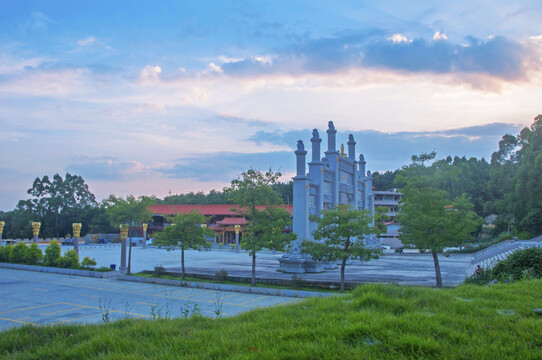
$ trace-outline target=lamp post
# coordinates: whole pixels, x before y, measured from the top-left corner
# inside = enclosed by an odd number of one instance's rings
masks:
[[[39,229],[40,231],[41,223],[39,222],[32,222],[33,239],[33,243],[37,243],[38,241]]]
[[[0,221],[0,242],[2,239],[3,229],[5,225],[5,222],[4,221]]]
[[[121,265],[119,269],[121,271],[125,271],[127,270],[126,261],[126,243],[129,227],[127,224],[123,224],[119,226],[121,239]]]
[[[147,223],[143,223],[142,225],[143,233],[143,248],[146,248],[147,235],[147,231],[148,225]]]
[[[239,252],[240,250],[239,239],[240,225],[236,225],[234,226],[235,232],[235,252]]]
[[[73,230],[74,244],[74,249],[76,252],[79,257],[79,241],[82,224],[80,223],[72,223]]]

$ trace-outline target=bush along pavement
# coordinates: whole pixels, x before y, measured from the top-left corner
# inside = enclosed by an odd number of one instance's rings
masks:
[[[493,268],[485,270],[483,269],[478,270],[472,275],[465,280],[465,283],[472,284],[491,284],[499,282],[502,283],[508,283],[526,279],[538,279],[542,278],[542,248],[535,247],[516,251],[506,259],[497,263]]]
[[[102,267],[97,269],[93,268],[98,264],[95,260],[88,257],[84,258],[80,265],[78,254],[72,249],[68,250],[64,255],[61,255],[61,249],[56,241],[52,241],[49,246],[45,249],[45,255],[42,251],[34,242],[29,246],[21,242],[14,246],[10,245],[0,246],[0,262],[17,264],[34,265],[85,270],[108,271],[112,269]]]

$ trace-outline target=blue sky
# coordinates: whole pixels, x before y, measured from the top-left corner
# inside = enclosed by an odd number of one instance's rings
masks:
[[[463,1],[443,2],[421,1],[252,1],[5,1],[0,3],[0,150],[3,155],[0,165],[0,209],[9,210],[25,197],[34,177],[69,172],[81,175],[99,198],[112,194],[156,195],[222,188],[241,171],[251,167],[280,169],[288,180],[295,168],[293,151],[299,138],[308,144],[313,127],[323,133],[331,119],[338,130],[338,144],[345,143],[349,132],[355,135],[357,150],[364,153],[369,171],[392,170],[408,163],[411,155],[434,150],[440,155],[489,157],[504,133],[515,134],[541,112],[542,84],[542,4],[538,1]]]

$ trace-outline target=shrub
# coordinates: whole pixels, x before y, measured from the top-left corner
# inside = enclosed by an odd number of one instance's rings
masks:
[[[13,247],[13,246],[9,244],[4,247],[5,246],[0,246],[0,262],[4,262],[8,263],[9,261],[9,257]]]
[[[221,283],[227,280],[228,278],[228,273],[225,269],[221,269],[221,270],[215,273],[215,279]]]
[[[479,268],[481,269],[477,271],[473,274],[465,279],[464,283],[468,284],[483,285],[489,283],[492,279],[491,274],[491,270],[486,270],[482,268]]]
[[[24,264],[25,262],[25,257],[28,250],[27,246],[24,242],[20,242],[14,246],[11,251],[9,257],[9,262],[11,263]]]
[[[516,251],[505,260],[498,262],[492,270],[492,277],[498,279],[509,276],[515,281],[521,280],[524,276],[524,273],[527,269],[533,277],[542,278],[542,248],[534,247]]]
[[[63,268],[78,268],[79,266],[79,258],[76,251],[72,249],[67,251],[66,252],[63,256],[62,256],[57,259],[57,266]]]
[[[154,269],[154,275],[161,276],[161,275],[165,275],[167,273],[166,269],[162,266],[155,266]]]
[[[31,265],[35,265],[41,263],[43,257],[43,253],[36,243],[32,243],[30,247],[27,250],[25,256],[25,263]]]
[[[95,270],[95,271],[100,272],[109,272],[114,271],[114,270],[108,267],[101,266],[103,267],[100,267],[96,269]]]
[[[91,260],[88,256],[84,258],[81,264],[84,267],[93,267],[97,265],[97,263],[94,258],[92,259]]]
[[[478,271],[469,277],[465,279],[465,283],[476,284],[490,284],[495,282],[508,283],[516,281],[529,279],[542,278],[542,248],[534,247],[516,251],[506,259],[497,263],[492,269]]]
[[[50,244],[45,250],[45,254],[43,258],[43,263],[47,266],[56,267],[58,258],[60,258],[61,250],[61,249],[56,240],[52,240]]]

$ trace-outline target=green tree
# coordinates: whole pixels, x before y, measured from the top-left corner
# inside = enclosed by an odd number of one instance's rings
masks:
[[[269,205],[262,209],[256,209],[254,221],[249,221],[245,229],[245,232],[240,244],[242,248],[248,251],[253,260],[252,286],[255,282],[255,273],[256,253],[264,249],[279,251],[284,251],[285,247],[292,241],[296,239],[296,233],[284,231],[287,227],[292,225],[292,218],[289,212],[278,206]],[[242,214],[247,217],[252,215],[247,211]]]
[[[26,259],[25,259],[28,249],[28,248],[24,242],[20,242],[13,246],[13,247],[10,253],[9,258],[9,262],[12,263],[22,264],[26,263]]]
[[[0,246],[0,262],[2,262],[9,263],[9,259],[13,246],[10,244],[5,245],[7,246]]]
[[[282,204],[280,196],[273,190],[272,186],[277,183],[282,173],[270,170],[264,173],[253,169],[249,169],[241,174],[239,178],[232,181],[230,187],[223,190],[228,194],[235,204],[239,205],[240,209],[239,211],[248,221],[247,229],[251,229],[243,235],[242,246],[247,250],[252,258],[252,286],[256,285],[255,284],[256,253],[262,248],[263,244],[261,244],[263,237],[258,235],[258,229],[260,225],[258,223],[259,216],[257,206],[260,205]]]
[[[63,268],[70,268],[77,269],[79,266],[79,259],[78,255],[76,251],[72,249],[66,251],[64,255],[59,257],[57,260],[57,266]]]
[[[138,225],[152,218],[152,214],[148,208],[152,205],[156,204],[156,198],[152,197],[142,196],[136,199],[133,195],[129,195],[125,198],[110,195],[107,199],[104,200],[104,204],[106,211],[110,218],[111,225],[118,228],[119,225],[126,224],[129,226],[129,251],[128,258],[127,273],[131,274],[132,232],[133,226]]]
[[[97,265],[97,263],[95,259],[91,259],[87,256],[82,260],[81,265],[81,266],[87,268],[91,268]]]
[[[43,257],[43,253],[36,243],[32,243],[28,249],[27,250],[25,256],[25,263],[31,265],[36,265],[40,263]]]
[[[315,241],[303,241],[303,248],[316,260],[336,261],[341,259],[341,280],[340,291],[344,292],[345,270],[347,260],[352,257],[359,257],[361,261],[366,261],[378,258],[381,253],[381,250],[365,248],[363,239],[376,231],[371,225],[373,220],[370,212],[363,210],[357,210],[349,205],[339,205],[334,208],[325,210],[321,212],[320,216],[314,215],[310,217],[311,221],[317,222],[317,227],[313,234]]]
[[[390,218],[391,217],[387,215],[388,209],[388,208],[383,206],[379,206],[375,208],[374,217],[374,223],[375,233],[376,233],[380,234],[388,232],[385,224]]]
[[[90,191],[82,177],[67,173],[63,179],[59,174],[55,174],[51,180],[47,175],[40,178],[36,178],[32,186],[27,192],[33,197],[27,201],[26,207],[31,208],[34,214],[38,216],[42,219],[42,227],[40,230],[44,236],[57,236],[71,231],[70,228],[72,223],[77,221],[82,210],[86,207],[98,206],[95,197]]]
[[[394,183],[395,177],[397,173],[400,170],[396,170],[394,171],[388,171],[381,173],[377,171],[372,174],[373,180],[373,185],[376,191],[383,191],[391,189],[394,187]]]
[[[472,239],[472,234],[481,224],[481,219],[471,210],[472,206],[465,197],[458,198],[454,201],[448,200],[448,192],[429,186],[422,187],[410,186],[404,189],[403,203],[396,218],[401,224],[400,233],[402,242],[406,244],[413,244],[420,249],[429,249],[433,257],[437,287],[442,287],[442,280],[438,255],[446,246],[458,246],[468,239]]]
[[[169,218],[170,225],[166,226],[163,230],[154,233],[155,237],[153,243],[161,247],[166,247],[168,251],[173,249],[178,246],[181,250],[182,279],[185,279],[185,249],[199,249],[208,244],[204,236],[213,236],[213,231],[205,226],[207,219],[204,215],[198,214],[195,210],[185,214],[179,214]]]
[[[51,241],[49,246],[45,249],[45,254],[43,258],[43,262],[45,266],[57,267],[57,262],[60,257],[61,253],[61,249],[57,241],[53,240],[54,241]]]

